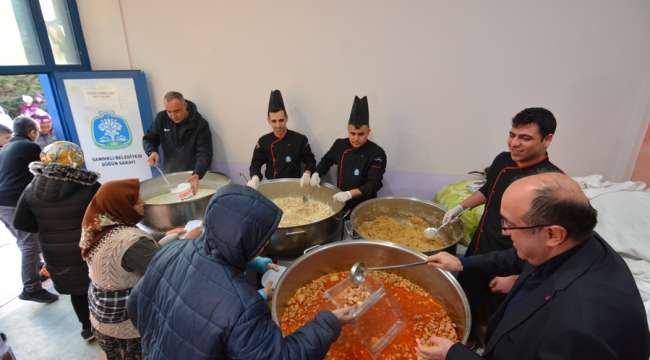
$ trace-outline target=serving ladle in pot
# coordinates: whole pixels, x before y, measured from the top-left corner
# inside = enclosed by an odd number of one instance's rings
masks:
[[[308,193],[304,193],[302,196],[302,199],[303,203],[307,203],[311,198],[311,196],[316,187],[314,186],[312,186],[312,188]]]
[[[425,260],[413,263],[383,266],[377,267],[373,267],[367,268],[362,262],[358,262],[353,265],[351,269],[351,277],[353,282],[357,284],[364,283],[367,273],[371,271],[390,270],[395,269],[408,268],[422,265],[426,265],[428,262]]]
[[[439,228],[432,227],[428,227],[424,229],[424,237],[429,240],[431,240],[437,236],[441,229],[454,222],[461,218],[459,217],[468,209],[464,209],[452,220],[442,224]]]
[[[155,167],[159,172],[164,181],[171,190],[172,187],[166,176],[162,170],[158,165],[155,165]]]

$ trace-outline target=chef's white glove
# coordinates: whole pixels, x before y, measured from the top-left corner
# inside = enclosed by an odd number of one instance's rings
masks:
[[[256,190],[257,190],[258,187],[260,182],[259,176],[255,175],[251,177],[251,179],[247,182],[247,186],[248,186]]]
[[[300,179],[300,187],[302,188],[310,184],[310,180],[311,180],[309,172],[305,171]]]
[[[318,172],[314,172],[311,176],[310,183],[311,186],[315,186],[320,187],[320,182],[321,180],[319,175]]]
[[[333,199],[336,201],[344,203],[351,199],[352,197],[352,195],[350,191],[346,191],[342,192],[339,192],[333,195]]]
[[[454,221],[464,210],[464,208],[459,204],[446,212],[443,217],[442,224],[445,224],[451,221]]]

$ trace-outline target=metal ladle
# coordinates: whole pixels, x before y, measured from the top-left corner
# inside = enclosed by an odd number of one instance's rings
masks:
[[[448,222],[444,223],[438,228],[433,227],[429,227],[425,228],[423,232],[426,239],[431,240],[437,236],[441,229],[450,224],[460,219],[460,216],[468,209],[463,209],[455,218]]]
[[[413,267],[428,264],[427,260],[417,262],[404,264],[383,266],[379,267],[375,267],[367,268],[363,263],[359,262],[354,264],[351,269],[351,277],[354,283],[359,284],[363,283],[365,280],[366,274],[371,271],[389,270],[396,269]]]
[[[311,186],[312,188],[309,192],[302,195],[302,199],[303,203],[307,203],[311,197],[312,194],[316,187],[315,186]]]
[[[155,165],[155,167],[159,172],[164,181],[171,190],[172,187],[166,176],[162,170],[158,165]]]

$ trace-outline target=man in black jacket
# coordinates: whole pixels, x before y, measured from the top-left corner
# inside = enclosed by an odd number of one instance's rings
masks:
[[[345,209],[352,209],[360,203],[368,199],[375,198],[382,185],[382,180],[386,169],[387,159],[385,152],[380,146],[368,139],[370,133],[369,120],[369,111],[367,97],[360,98],[355,96],[348,124],[348,138],[337,139],[318,164],[310,180],[311,186],[320,186],[320,177],[327,173],[332,165],[337,164],[337,187],[343,191],[334,194],[334,200],[345,203]]]
[[[265,175],[267,179],[286,178],[300,178],[300,187],[309,185],[310,177],[316,166],[316,161],[306,136],[302,134],[287,128],[288,117],[280,89],[271,91],[267,115],[267,120],[273,131],[259,138],[254,150],[249,171],[250,179],[246,185],[256,189],[263,178],[261,168],[265,164]]]
[[[439,253],[429,257],[430,264],[451,271],[477,269],[495,276],[520,275],[508,296],[490,320],[483,357],[489,359],[608,359],[647,360],[650,355],[650,337],[645,310],[640,295],[630,271],[620,256],[593,230],[597,221],[597,214],[576,182],[562,173],[545,173],[520,179],[512,183],[504,193],[500,208],[503,234],[512,238],[513,248],[459,259],[447,253]],[[418,352],[424,359],[479,359],[480,357],[459,343],[453,344],[447,339],[434,337],[419,345]]]
[[[158,113],[153,124],[143,138],[144,151],[149,156],[148,161],[150,166],[158,166],[161,160],[158,147],[162,148],[162,162],[163,168],[166,173],[193,170],[192,174],[188,181],[192,186],[193,193],[197,191],[199,179],[203,177],[210,167],[213,155],[211,134],[208,123],[198,111],[194,103],[185,99],[181,93],[175,91],[171,91],[164,95],[165,110]]]
[[[13,235],[21,252],[21,273],[23,289],[18,298],[25,300],[47,303],[55,302],[59,297],[42,288],[39,272],[41,251],[37,235],[15,229],[13,225],[14,216],[18,200],[25,187],[29,184],[33,177],[28,168],[29,163],[39,160],[41,149],[34,141],[38,138],[39,130],[38,124],[32,119],[28,117],[19,117],[14,120],[13,129],[14,134],[9,144],[3,147],[0,153],[0,220]]]

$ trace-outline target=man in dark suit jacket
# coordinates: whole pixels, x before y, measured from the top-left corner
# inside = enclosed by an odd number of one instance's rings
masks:
[[[567,176],[559,173],[545,173],[520,179],[512,183],[504,194],[500,209],[503,220],[502,233],[512,238],[514,248],[459,259],[447,253],[440,253],[429,257],[430,264],[452,272],[467,269],[479,269],[497,276],[521,274],[511,292],[491,319],[488,327],[487,344],[482,356],[488,359],[602,359],[648,360],[650,354],[650,337],[646,315],[640,295],[629,270],[620,256],[594,230],[597,214],[578,185]],[[434,337],[425,342],[420,342],[417,351],[424,359],[480,359],[481,357],[459,343],[454,344],[446,339]]]

